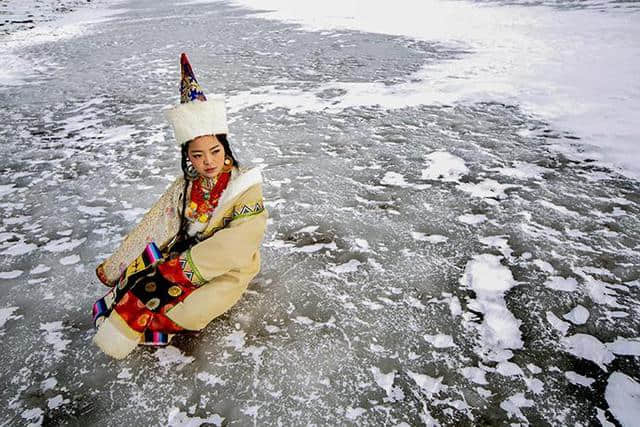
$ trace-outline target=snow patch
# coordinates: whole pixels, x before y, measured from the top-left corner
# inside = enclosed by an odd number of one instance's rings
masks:
[[[14,306],[12,307],[0,308],[0,336],[4,335],[4,330],[2,330],[7,321],[11,320],[15,320],[19,319],[23,317],[22,315],[14,316],[14,312],[20,308]]]
[[[515,416],[524,421],[527,421],[526,417],[523,414],[520,409],[524,407],[534,407],[535,402],[524,397],[524,393],[517,393],[505,401],[501,402],[500,407],[507,412],[507,414],[511,417]]]
[[[37,245],[30,243],[19,242],[0,253],[0,255],[19,256],[27,254],[37,249]]]
[[[435,244],[439,243],[443,243],[448,241],[448,237],[440,235],[428,235],[424,233],[418,232],[411,232],[411,236],[416,240],[420,241],[424,241]]]
[[[355,259],[352,259],[346,263],[331,267],[329,269],[334,272],[338,274],[343,274],[356,272],[358,269],[358,267],[363,264],[359,261]]]
[[[44,273],[50,270],[51,268],[43,264],[39,264],[31,270],[30,271],[29,273],[33,275]]]
[[[553,328],[557,330],[564,336],[568,331],[570,327],[570,324],[561,320],[551,311],[546,311],[546,318]]]
[[[460,283],[463,287],[471,289],[476,293],[476,298],[469,303],[469,308],[484,314],[482,322],[479,328],[483,348],[494,355],[489,354],[490,358],[501,357],[503,349],[517,349],[522,348],[523,344],[519,327],[521,323],[507,308],[504,298],[506,292],[517,285],[510,270],[500,263],[502,257],[489,254],[475,255],[467,264]]]
[[[614,360],[614,356],[608,349],[606,345],[593,336],[586,334],[576,334],[571,336],[563,338],[561,342],[569,353],[577,357],[592,361],[605,371],[607,372],[606,365]]]
[[[476,225],[484,222],[488,219],[485,215],[479,214],[473,215],[475,214],[465,214],[457,217],[457,221],[470,225]]]
[[[506,198],[506,190],[519,187],[515,185],[502,184],[492,179],[486,179],[475,184],[473,183],[461,183],[456,187],[460,190],[469,193],[472,197],[492,199],[496,199],[500,200]]]
[[[447,152],[441,151],[428,154],[425,158],[427,162],[427,168],[423,170],[421,178],[424,180],[439,180],[447,182],[459,182],[461,177],[469,173],[469,170],[466,166],[464,160]]]
[[[517,161],[513,161],[513,167],[508,167],[492,169],[498,172],[502,175],[522,180],[528,180],[532,179],[539,180],[543,179],[543,174],[546,173],[552,172],[552,170],[547,168],[541,167],[537,165],[525,162]]]
[[[367,411],[363,408],[359,407],[354,408],[350,407],[345,408],[345,418],[346,418],[352,421],[357,419],[360,416],[366,412]]]
[[[4,271],[0,272],[0,279],[13,279],[19,277],[23,274],[23,270],[13,270],[9,271]]]
[[[486,371],[480,368],[476,367],[467,367],[460,369],[460,371],[464,377],[476,384],[483,385],[487,385],[488,383],[486,379]]]
[[[392,186],[407,187],[411,185],[407,182],[406,183],[404,176],[398,173],[394,172],[386,172],[380,183],[384,185]]]
[[[427,375],[416,373],[411,371],[407,371],[408,376],[420,387],[421,391],[425,393],[429,399],[434,395],[437,395],[443,388],[442,381],[443,377],[434,378]]]
[[[435,347],[437,348],[441,348],[456,347],[452,337],[450,335],[442,334],[438,334],[434,335],[424,335],[425,340]]]
[[[59,259],[60,264],[65,265],[71,265],[76,264],[81,261],[79,255],[74,254],[69,256],[64,257]]]
[[[204,424],[212,424],[216,426],[221,426],[224,420],[225,419],[217,414],[215,414],[207,418],[191,417],[185,412],[180,411],[177,407],[172,407],[169,413],[167,424],[170,427],[198,427]]]
[[[47,400],[47,404],[49,409],[55,409],[59,407],[69,403],[71,401],[68,399],[64,399],[62,395],[60,394],[54,397]]]
[[[640,338],[638,337],[629,339],[621,337],[619,337],[613,342],[605,344],[609,350],[613,353],[617,355],[632,356],[640,356]]]
[[[206,372],[199,372],[196,377],[196,378],[210,386],[223,385],[227,383],[219,377],[208,373]]]
[[[533,261],[534,265],[544,272],[549,273],[554,273],[555,271],[554,267],[549,263],[545,261],[537,259]]]
[[[58,382],[57,381],[55,377],[51,377],[44,380],[41,383],[41,389],[43,392],[54,389]]]
[[[586,323],[590,315],[589,311],[581,305],[578,305],[569,312],[562,317],[568,320],[574,324],[579,325]]]
[[[496,367],[496,372],[501,375],[509,377],[512,376],[520,376],[524,377],[524,373],[520,367],[516,364],[508,361],[501,361]]]
[[[614,372],[609,377],[605,391],[605,399],[609,406],[610,411],[623,427],[629,427],[636,426],[640,417],[640,384],[632,378],[620,372]]]
[[[56,322],[42,323],[40,325],[40,330],[46,331],[44,336],[45,342],[53,347],[53,353],[55,358],[61,358],[63,355],[63,351],[66,349],[67,345],[71,343],[71,340],[63,339],[63,334],[62,330],[67,329],[63,327],[62,321],[54,321]]]
[[[185,366],[189,364],[195,360],[195,358],[191,356],[187,356],[184,354],[177,348],[170,345],[165,347],[157,349],[154,355],[158,360],[159,365],[163,367],[169,367],[173,365],[177,365],[177,370],[181,370]]]
[[[585,387],[589,387],[596,381],[589,377],[584,376],[572,371],[568,371],[563,373],[569,382],[575,385],[580,385]]]
[[[239,351],[244,347],[246,334],[244,331],[235,331],[228,335],[225,339],[226,343],[225,345],[229,347],[234,347],[235,350]]]
[[[544,286],[551,289],[556,290],[567,292],[571,292],[577,289],[578,282],[573,278],[565,278],[557,276],[553,276],[548,278],[548,280],[544,284]]]
[[[396,371],[392,371],[386,374],[382,373],[379,368],[375,367],[371,367],[370,371],[372,372],[376,384],[386,392],[387,398],[393,401],[400,400],[404,398],[404,396],[401,389],[393,386],[393,384],[395,379]]]
[[[46,244],[42,249],[46,251],[57,253],[58,252],[62,252],[72,250],[79,246],[86,241],[86,238],[71,240],[67,237],[63,237],[63,238],[51,241]]]

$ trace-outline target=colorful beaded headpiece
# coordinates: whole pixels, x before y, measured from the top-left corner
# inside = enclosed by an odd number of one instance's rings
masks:
[[[181,82],[180,86],[181,102],[182,104],[196,100],[203,101],[207,100],[205,95],[195,76],[186,54],[182,53],[180,58],[181,66]]]
[[[198,137],[206,135],[227,134],[228,130],[226,115],[225,101],[223,95],[212,95],[207,98],[196,79],[186,53],[181,53],[180,60],[181,79],[180,84],[180,104],[168,109],[165,113],[174,130],[177,143],[181,145]]]

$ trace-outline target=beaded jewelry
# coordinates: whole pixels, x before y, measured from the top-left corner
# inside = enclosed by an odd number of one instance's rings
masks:
[[[187,207],[186,216],[191,223],[188,229],[188,234],[193,235],[204,230],[212,212],[217,206],[222,193],[226,187],[230,179],[230,172],[220,174],[217,179],[210,179],[202,176],[194,180],[191,191],[191,200]]]

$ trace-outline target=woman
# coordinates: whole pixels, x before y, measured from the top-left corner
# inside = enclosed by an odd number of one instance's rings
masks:
[[[114,289],[94,304],[94,320],[98,329],[94,342],[107,354],[116,358],[124,358],[139,344],[166,345],[174,334],[186,330],[201,330],[213,319],[226,311],[237,302],[260,267],[259,248],[264,235],[267,217],[262,198],[261,175],[258,169],[240,170],[226,138],[227,128],[224,99],[220,96],[207,99],[196,80],[186,55],[182,54],[181,104],[169,110],[166,115],[173,126],[177,142],[181,145],[183,177],[177,178],[133,230],[127,236],[116,251],[95,270],[101,281]]]

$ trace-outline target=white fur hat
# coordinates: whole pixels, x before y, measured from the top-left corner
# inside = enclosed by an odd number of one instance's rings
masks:
[[[224,96],[213,96],[205,101],[199,101],[197,100],[179,105],[170,109],[165,112],[167,118],[174,128],[176,142],[181,145],[199,136],[221,134],[228,134],[225,104]]]
[[[181,104],[166,111],[165,115],[173,127],[177,143],[181,145],[199,136],[221,134],[228,134],[224,96],[220,95],[214,95],[208,100],[196,79],[186,54],[182,53],[180,58],[181,66],[181,83],[180,88]]]

